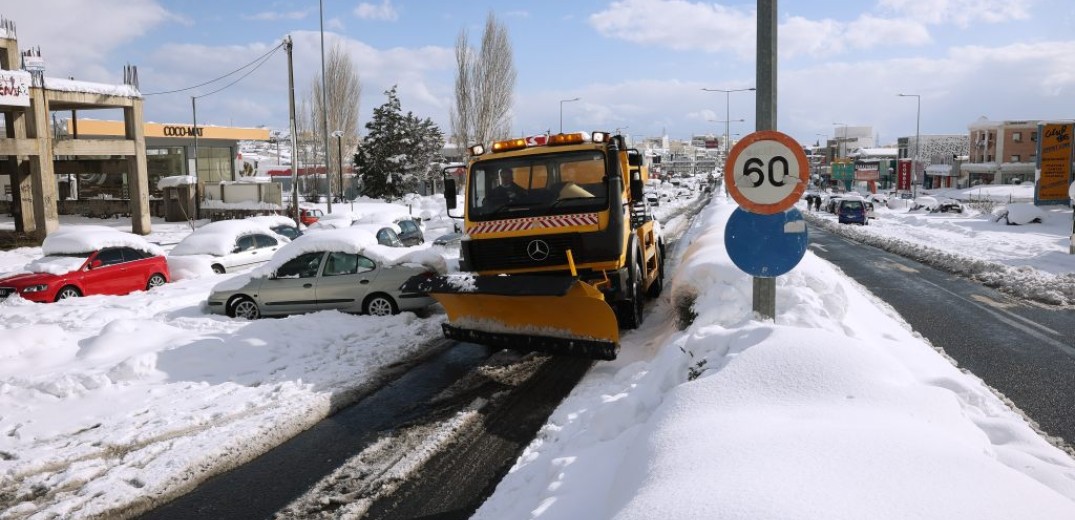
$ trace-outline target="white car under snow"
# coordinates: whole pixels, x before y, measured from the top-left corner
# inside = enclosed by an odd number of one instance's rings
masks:
[[[181,278],[213,273],[223,273],[252,268],[268,262],[275,251],[291,240],[271,229],[278,225],[295,225],[291,219],[281,216],[262,216],[238,220],[228,220],[209,223],[197,229],[176,245],[168,254],[169,268]]]

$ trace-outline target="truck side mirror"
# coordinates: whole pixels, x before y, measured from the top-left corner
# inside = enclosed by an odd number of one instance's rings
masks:
[[[446,207],[449,211],[455,209],[457,205],[456,196],[456,183],[455,179],[448,178],[444,180],[444,192]]]
[[[632,167],[630,170],[630,185],[631,199],[634,201],[639,201],[643,199],[644,195],[644,184],[641,177],[641,170],[637,167]]]

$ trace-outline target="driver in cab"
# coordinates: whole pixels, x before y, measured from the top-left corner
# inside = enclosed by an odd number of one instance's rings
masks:
[[[518,198],[524,194],[524,190],[513,181],[513,173],[511,169],[507,168],[501,168],[497,174],[497,185],[489,192],[488,201],[497,204],[509,202]]]

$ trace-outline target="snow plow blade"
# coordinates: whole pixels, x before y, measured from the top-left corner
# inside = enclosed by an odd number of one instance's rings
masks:
[[[447,311],[449,323],[443,325],[445,336],[457,340],[522,351],[534,351],[604,360],[615,359],[619,346],[619,332],[616,316],[600,291],[591,285],[573,278],[523,275],[500,276],[449,275],[431,278],[413,278],[403,285],[404,292],[424,292],[436,299]]]

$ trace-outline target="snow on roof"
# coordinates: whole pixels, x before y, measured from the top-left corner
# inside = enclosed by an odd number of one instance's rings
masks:
[[[154,255],[164,255],[164,251],[158,246],[149,242],[141,236],[126,232],[119,231],[111,227],[95,225],[62,226],[56,231],[48,235],[43,242],[42,251],[44,256],[87,253],[95,251],[105,247],[129,247],[150,253]]]
[[[197,184],[197,177],[193,176],[169,176],[167,177],[162,177],[158,182],[157,188],[162,190],[166,188],[187,185],[192,185]]]
[[[874,157],[897,156],[899,151],[899,148],[860,148],[848,154],[849,156],[862,157]]]
[[[84,93],[100,94],[123,97],[138,98],[142,97],[141,93],[134,86],[122,84],[118,85],[73,80],[61,78],[46,77],[44,83],[47,90]]]
[[[272,232],[269,223],[263,219],[249,219],[229,220],[213,222],[199,228],[182,240],[169,252],[169,256],[205,255],[222,256],[230,253],[235,246],[236,239],[244,235],[260,233],[268,234],[286,242],[286,238]]]
[[[282,215],[264,215],[249,217],[246,220],[262,223],[270,227],[285,225],[290,226],[296,226],[295,221],[289,217]]]
[[[338,251],[363,255],[385,266],[404,264],[421,264],[442,274],[448,270],[442,254],[427,247],[389,247],[378,244],[374,234],[365,229],[349,228],[332,229],[312,234],[306,234],[281,248],[269,262],[254,271],[272,272],[289,260],[307,252],[322,251]]]

